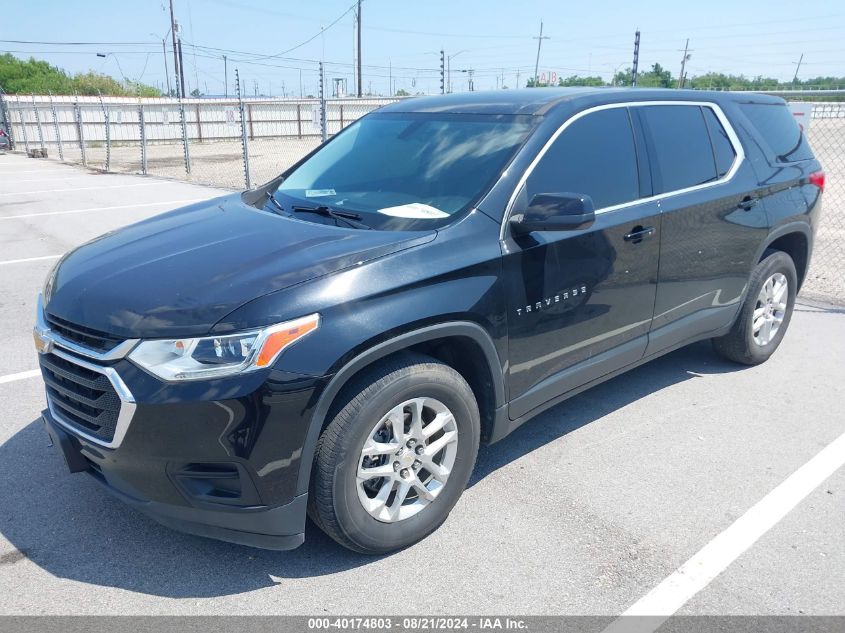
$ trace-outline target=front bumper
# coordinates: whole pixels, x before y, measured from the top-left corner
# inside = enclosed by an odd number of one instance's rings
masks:
[[[96,338],[92,331],[64,322],[47,324],[40,300],[35,335],[49,408],[42,414],[52,439],[61,449],[71,472],[88,472],[116,496],[165,525],[185,532],[268,549],[289,549],[303,543],[309,466],[303,463],[303,449],[318,399],[331,376],[309,376],[270,368],[223,378],[177,382],[161,381],[125,358],[136,341],[126,340],[104,352],[81,345]],[[66,338],[68,332],[81,340]]]
[[[183,532],[249,546],[275,550],[293,549],[303,543],[307,500],[307,494],[295,496],[287,503],[273,507],[262,505],[214,507],[214,502],[187,504],[166,503],[139,496],[137,490],[119,474],[119,470],[109,465],[115,461],[113,456],[73,435],[55,420],[48,409],[42,412],[43,421],[53,443],[61,452],[70,472],[86,472],[99,482],[111,494],[165,526]]]

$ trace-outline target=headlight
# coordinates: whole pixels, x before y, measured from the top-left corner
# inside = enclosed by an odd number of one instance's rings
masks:
[[[142,341],[129,355],[129,360],[153,374],[167,381],[178,381],[228,376],[272,366],[283,350],[319,326],[319,314],[309,316],[257,330],[231,335],[181,339],[153,340]]]

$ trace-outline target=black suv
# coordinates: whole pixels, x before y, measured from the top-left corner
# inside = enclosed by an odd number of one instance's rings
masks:
[[[49,404],[42,416],[72,471],[86,471],[117,496],[166,525],[192,533],[265,548],[288,549],[303,543],[306,515],[338,542],[358,552],[394,551],[425,537],[447,518],[470,477],[480,442],[496,442],[535,415],[580,391],[690,342],[710,338],[721,355],[747,365],[764,362],[784,337],[810,259],[825,177],[783,100],[754,94],[626,89],[532,89],[427,97],[397,102],[358,120],[276,179],[256,189],[171,211],[96,239],[64,256],[45,281],[34,331]]]

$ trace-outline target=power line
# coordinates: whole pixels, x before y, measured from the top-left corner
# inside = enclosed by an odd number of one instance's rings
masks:
[[[267,59],[271,57],[279,60],[315,64],[319,64],[321,60],[306,58],[284,57],[280,55],[266,56],[260,54],[247,51],[207,46],[184,41],[185,45],[208,51],[214,51],[224,53],[233,53],[241,55],[249,55],[254,56],[250,59],[234,59],[231,61],[237,61],[245,63],[255,63],[259,60]],[[438,72],[436,68],[392,66],[395,69],[429,72],[435,73]],[[354,67],[355,65],[349,62],[323,61],[324,64],[334,66],[343,66]],[[361,64],[365,68],[389,69],[390,65]]]
[[[52,41],[13,40],[8,40],[0,39],[0,43],[28,44],[49,45],[60,45],[75,46],[79,45],[94,46],[107,45],[112,46],[135,45],[145,45],[149,46],[152,42],[74,42]]]
[[[532,36],[526,35],[512,35],[490,34],[449,33],[431,32],[400,29],[385,27],[370,26],[369,29],[373,30],[403,34],[422,35],[432,37],[454,37],[464,39],[470,38],[481,39],[518,39],[527,40]]]
[[[334,26],[339,22],[359,4],[357,2],[348,8],[337,18],[326,27],[321,29],[320,31],[304,41],[286,50],[276,54],[255,58],[260,60],[277,58],[304,46],[324,34],[324,32]]]

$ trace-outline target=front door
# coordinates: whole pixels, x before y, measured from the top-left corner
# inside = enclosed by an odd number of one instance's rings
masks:
[[[638,136],[634,131],[628,108],[617,107],[589,112],[572,120],[537,163],[517,197],[512,213],[520,213],[535,194],[568,192],[590,195],[597,211],[593,226],[575,231],[536,232],[523,236],[513,236],[505,226],[503,243],[504,265],[508,302],[510,418],[515,419],[562,394],[641,358],[646,348],[655,300],[659,253],[660,214],[654,202],[637,202],[650,194],[650,179],[647,166],[638,161]]]

